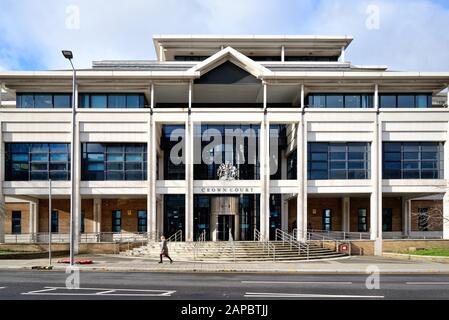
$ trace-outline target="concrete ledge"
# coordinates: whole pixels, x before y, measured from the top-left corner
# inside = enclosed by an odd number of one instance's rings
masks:
[[[49,252],[11,252],[13,253],[9,253],[0,255],[0,260],[21,260],[38,259],[47,258],[49,254],[47,253]],[[69,254],[69,251],[54,251],[56,252],[52,252],[52,257],[60,257],[65,256]]]
[[[445,263],[449,263],[449,257],[436,256],[432,256],[414,255],[410,254],[390,253],[384,252],[383,255],[384,257],[389,258],[404,260],[416,261],[423,262],[432,262]]]

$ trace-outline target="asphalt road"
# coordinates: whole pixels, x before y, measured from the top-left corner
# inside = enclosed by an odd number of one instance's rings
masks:
[[[449,299],[449,275],[380,275],[380,290],[369,290],[366,286],[366,276],[360,275],[329,275],[315,276],[309,275],[237,274],[193,274],[171,273],[123,273],[101,272],[84,272],[80,274],[80,289],[68,290],[65,285],[67,275],[63,272],[45,271],[0,271],[0,300],[7,299],[109,299],[161,299],[168,300],[172,299],[211,300],[233,300],[258,299],[262,300],[283,299],[365,299],[373,300],[390,299]]]

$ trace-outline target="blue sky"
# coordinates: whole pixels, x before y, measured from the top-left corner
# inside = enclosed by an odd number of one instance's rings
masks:
[[[449,1],[445,0],[276,0],[129,0],[0,0],[0,70],[35,70],[68,68],[60,53],[61,49],[72,49],[75,54],[75,63],[78,68],[90,68],[92,60],[109,59],[154,59],[155,55],[152,40],[152,34],[298,34],[351,35],[355,38],[346,55],[353,64],[386,65],[395,70],[424,71],[449,71]]]

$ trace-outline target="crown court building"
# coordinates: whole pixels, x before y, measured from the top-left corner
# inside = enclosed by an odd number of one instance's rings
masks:
[[[70,211],[74,212],[77,243],[109,242],[127,234],[153,239],[178,233],[186,241],[194,241],[204,233],[207,240],[253,240],[255,229],[266,239],[273,239],[276,228],[295,233],[301,241],[306,239],[308,230],[355,233],[361,238],[375,240],[378,254],[382,239],[422,238],[449,238],[448,148],[449,116],[446,93],[440,93],[449,86],[449,73],[388,71],[387,67],[354,65],[345,59],[345,52],[353,38],[345,36],[173,36],[154,36],[157,61],[94,61],[91,69],[77,71],[75,106],[72,106],[72,71],[0,72],[1,96],[0,121],[0,200],[4,203],[0,223],[0,243],[44,241],[50,227],[56,241],[69,241]],[[223,141],[211,148],[207,132],[212,132]],[[228,130],[246,135],[241,139],[224,139]],[[52,182],[52,209],[48,208],[49,178]],[[251,145],[255,151],[253,161],[238,161],[250,157]],[[226,165],[204,160],[219,157]]]

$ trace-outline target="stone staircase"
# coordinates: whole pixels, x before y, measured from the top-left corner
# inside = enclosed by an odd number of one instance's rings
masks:
[[[346,256],[345,254],[336,252],[311,243],[307,254],[307,246],[301,243],[301,250],[294,246],[292,248],[287,242],[277,241],[273,241],[269,242],[270,250],[267,250],[267,242],[263,247],[262,242],[248,241],[235,241],[233,247],[232,242],[169,242],[169,254],[174,260],[183,261],[235,262],[261,261],[299,261],[304,260],[337,258]],[[158,259],[160,251],[159,243],[155,242],[121,253],[121,255],[129,256],[144,257]]]

